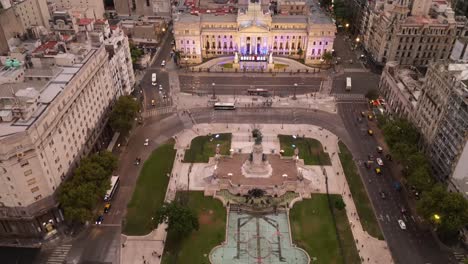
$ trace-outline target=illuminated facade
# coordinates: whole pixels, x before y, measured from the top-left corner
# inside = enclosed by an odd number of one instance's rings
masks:
[[[182,61],[188,63],[201,63],[204,58],[233,55],[237,52],[241,56],[267,56],[271,53],[276,56],[285,56],[304,60],[308,64],[319,63],[324,53],[332,51],[336,28],[331,19],[312,7],[312,15],[273,15],[263,9],[259,3],[250,2],[246,9],[239,9],[238,14],[228,14],[224,15],[212,14],[202,14],[198,15],[180,14],[176,19],[174,25],[174,34],[176,45],[176,50],[180,52]]]

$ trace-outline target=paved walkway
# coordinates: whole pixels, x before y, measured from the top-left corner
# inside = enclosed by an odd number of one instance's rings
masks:
[[[333,134],[328,131],[315,126],[307,125],[256,125],[265,134],[294,134],[318,139],[330,154],[332,162],[332,166],[327,166],[327,174],[329,179],[330,193],[342,194],[346,207],[347,216],[350,221],[351,229],[360,255],[364,261],[362,263],[393,263],[392,257],[385,241],[379,240],[368,235],[363,229],[356,212],[356,208],[348,187],[338,155],[338,138]],[[175,195],[176,189],[187,190],[187,171],[181,161],[183,157],[185,149],[189,147],[191,140],[198,135],[205,135],[209,133],[222,133],[226,132],[249,133],[254,128],[250,125],[233,125],[228,128],[223,124],[198,124],[191,129],[187,129],[175,136],[177,153],[171,177],[166,195],[166,201],[172,200]],[[123,235],[123,247],[121,253],[121,263],[145,263],[160,263],[159,254],[162,254],[164,247],[164,241],[166,237],[165,226],[161,225],[155,230],[147,236],[134,237]],[[323,192],[324,188],[324,184],[322,180],[319,184],[322,185],[319,192]]]

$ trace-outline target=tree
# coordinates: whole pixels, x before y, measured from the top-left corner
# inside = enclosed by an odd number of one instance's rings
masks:
[[[393,155],[396,159],[401,161],[406,165],[405,159],[410,155],[413,153],[415,153],[417,150],[415,146],[406,144],[407,143],[397,142],[399,143],[394,143],[394,145],[388,144],[391,146],[391,150]]]
[[[140,57],[143,55],[143,51],[134,45],[135,44],[130,43],[130,51],[131,55],[132,63],[133,64],[135,65]]]
[[[110,125],[114,130],[119,132],[124,133],[128,132],[131,128],[134,120],[139,109],[138,103],[130,96],[121,96],[117,101],[111,113],[110,118]]]
[[[336,20],[342,24],[343,24],[350,21],[351,13],[350,14],[350,9],[345,6],[345,2],[342,0],[335,0],[333,3],[333,10]]]
[[[376,100],[379,96],[378,91],[375,89],[371,89],[366,93],[365,97],[370,100]]]
[[[90,160],[98,164],[105,170],[107,175],[111,175],[113,171],[117,168],[117,159],[113,153],[109,151],[101,151],[101,152],[94,154],[90,156]]]
[[[429,170],[425,167],[420,166],[410,173],[407,180],[408,180],[408,184],[411,186],[415,186],[415,188],[423,192],[428,191],[433,187],[434,183],[434,179],[430,174]]]
[[[440,184],[437,184],[429,191],[423,193],[421,199],[418,201],[417,206],[418,212],[427,220],[435,226],[439,234],[443,236],[456,234],[459,229],[466,225],[468,221],[468,201],[459,193],[448,192],[444,186]]]
[[[303,55],[303,51],[302,48],[298,48],[297,51],[297,55],[302,56]]]
[[[422,152],[418,151],[412,151],[414,152],[409,152],[407,156],[404,156],[405,158],[404,160],[407,167],[410,174],[414,171],[418,169],[423,169],[427,171],[428,172],[430,167],[428,161],[426,157]]]
[[[62,209],[64,210],[65,218],[70,221],[83,223],[88,220],[92,217],[92,210],[95,206],[98,199],[96,188],[94,184],[90,182],[86,183],[76,184],[72,181],[68,181],[62,185],[59,194],[59,199]]]
[[[330,64],[333,59],[333,56],[331,52],[324,52],[322,56],[322,58],[325,62],[326,64]]]
[[[187,207],[180,204],[180,203],[174,201],[170,203],[166,203],[160,208],[156,211],[155,224],[168,223],[167,231],[174,233],[178,238],[184,237],[190,234],[194,230],[199,230],[199,224],[197,216]]]

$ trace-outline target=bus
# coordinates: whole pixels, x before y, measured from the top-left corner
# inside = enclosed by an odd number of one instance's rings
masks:
[[[214,104],[214,109],[217,110],[235,110],[235,106],[234,103],[219,103],[219,102]]]
[[[267,96],[269,95],[269,91],[266,89],[262,89],[259,88],[255,89],[248,89],[247,91],[248,95],[261,96]]]
[[[351,85],[352,87],[351,81],[351,77],[347,77],[346,80],[346,86],[345,90],[347,91],[351,91]]]
[[[152,85],[155,86],[156,86],[157,82],[157,77],[156,73],[152,73],[151,82],[152,80]]]
[[[109,190],[108,189],[105,195],[104,200],[106,202],[111,200],[116,192],[119,186],[120,181],[119,176],[112,176],[111,179],[111,186]]]

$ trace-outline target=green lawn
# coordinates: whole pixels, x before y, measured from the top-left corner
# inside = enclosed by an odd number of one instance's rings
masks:
[[[274,69],[283,69],[288,67],[288,65],[286,64],[275,63],[274,65]]]
[[[220,143],[220,150],[222,155],[229,155],[230,153],[232,133],[227,133],[225,134],[214,134],[209,136],[200,136],[193,139],[190,146],[190,149],[186,150],[184,158],[184,162],[195,163],[205,163],[209,161],[209,157],[215,157],[216,145]],[[214,136],[219,135],[216,139],[216,137]]]
[[[349,186],[357,209],[358,214],[364,230],[368,232],[372,236],[377,238],[383,241],[383,236],[376,218],[365,188],[363,184],[360,176],[353,159],[352,155],[346,146],[340,141],[339,146],[340,151],[339,155],[342,166]]]
[[[181,241],[175,240],[171,233],[168,234],[165,250],[162,260],[163,264],[191,263],[204,264],[209,264],[209,254],[214,247],[221,244],[225,239],[226,210],[220,201],[210,197],[204,197],[203,192],[189,192],[184,194],[188,196],[188,205],[193,211],[197,213],[199,217],[200,227],[198,231],[194,231],[190,236]],[[177,196],[181,196],[181,192],[178,192]]]
[[[307,199],[295,204],[290,213],[290,220],[293,239],[298,246],[305,250],[309,255],[311,259],[317,258],[317,263],[325,263],[330,264],[339,263],[343,263],[343,258],[341,255],[335,229],[333,224],[332,215],[328,205],[327,196],[324,194],[313,194],[311,199]],[[344,250],[345,257],[348,263],[360,263],[359,257],[349,225],[344,208],[342,211],[336,210],[337,224]],[[339,197],[337,194],[331,197]]]
[[[278,135],[280,142],[281,149],[284,150],[284,156],[292,156],[294,153],[294,149],[293,145],[299,148],[299,158],[304,159],[305,165],[331,165],[331,161],[328,153],[324,152],[323,148],[321,144],[318,140],[311,138],[306,138],[298,137],[295,139],[289,135]]]
[[[174,148],[174,141],[170,140],[155,150],[144,164],[140,174],[131,200],[127,207],[127,213],[124,224],[123,233],[129,235],[144,235],[149,233],[153,228],[151,219],[156,209],[160,207],[163,203],[169,179],[166,174],[171,172],[176,152]]]
[[[221,67],[228,69],[232,69],[233,68],[233,64],[231,63],[226,63],[221,65],[223,66]]]

